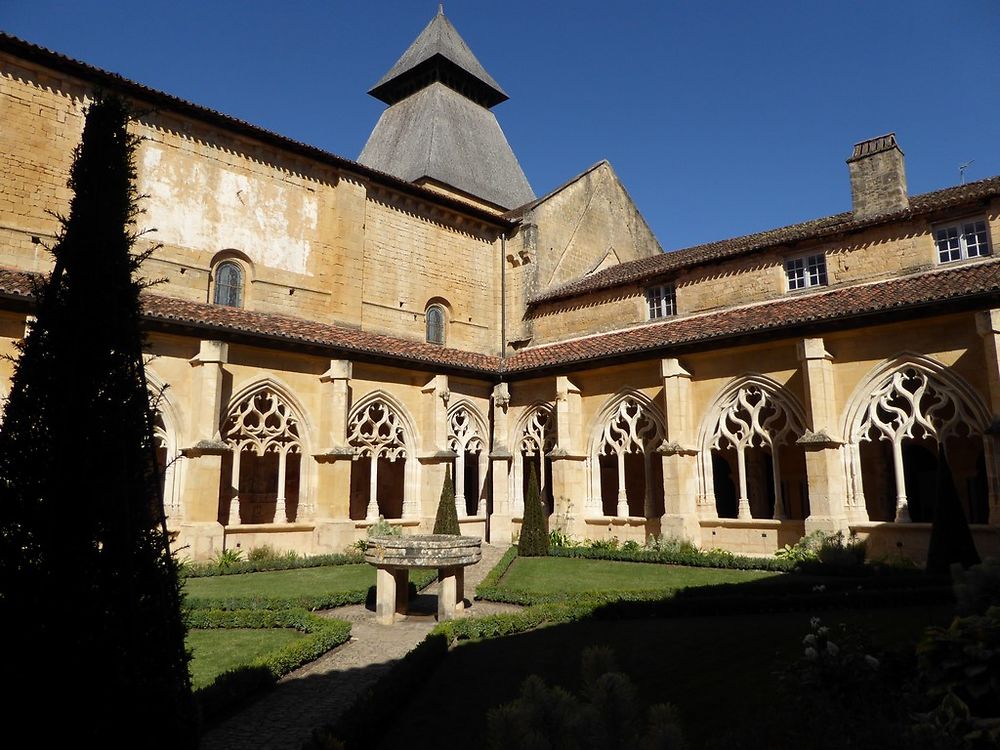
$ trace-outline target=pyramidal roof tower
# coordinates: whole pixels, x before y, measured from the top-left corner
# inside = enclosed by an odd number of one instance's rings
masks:
[[[491,109],[509,97],[486,71],[439,7],[437,14],[389,71],[368,93],[389,105],[374,128],[358,160],[362,164],[419,184],[438,185],[505,209],[517,207],[533,200],[535,196]]]

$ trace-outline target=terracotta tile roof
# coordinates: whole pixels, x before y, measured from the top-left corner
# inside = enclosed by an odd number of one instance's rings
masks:
[[[239,133],[278,148],[339,169],[343,169],[431,203],[446,206],[461,213],[473,216],[491,225],[505,227],[513,225],[510,220],[464,202],[458,201],[407,181],[299,141],[284,136],[215,110],[191,102],[136,82],[124,77],[0,31],[0,50],[93,83],[95,87],[117,92],[129,98],[171,110],[232,132]]]
[[[532,370],[646,353],[661,355],[672,347],[730,339],[755,333],[773,332],[908,309],[931,308],[963,298],[993,305],[1000,303],[1000,258],[902,278],[803,295],[729,310],[698,315],[523,350],[504,361],[496,357],[287,316],[175,299],[150,293],[143,294],[144,315],[150,323],[175,324],[220,334],[244,335],[261,340],[262,345],[279,342],[325,348],[347,356],[363,356],[406,364],[464,370],[488,378],[506,373],[529,374]],[[0,269],[0,297],[29,303],[40,274]]]
[[[144,317],[153,324],[158,322],[192,327],[225,334],[242,334],[275,342],[318,346],[351,355],[370,355],[377,358],[397,360],[406,363],[466,370],[483,375],[498,374],[501,366],[499,357],[445,347],[282,315],[177,299],[147,292],[142,295]],[[33,284],[41,279],[40,274],[0,269],[0,296],[28,301],[33,297]]]
[[[962,297],[980,299],[989,304],[1000,303],[1000,260],[989,261],[879,282],[841,288],[815,294],[799,295],[761,304],[687,317],[523,350],[506,360],[505,369],[509,372],[522,372],[540,368],[620,356],[631,353],[651,352],[681,345],[725,339],[758,332],[774,331],[891,311],[936,306]]]
[[[538,294],[529,301],[532,305],[586,294],[609,288],[640,283],[666,273],[694,267],[769,248],[806,240],[814,240],[894,222],[899,222],[969,203],[1000,196],[1000,175],[984,180],[911,197],[909,209],[858,219],[850,211],[785,227],[687,248],[629,262],[603,270],[590,276]]]

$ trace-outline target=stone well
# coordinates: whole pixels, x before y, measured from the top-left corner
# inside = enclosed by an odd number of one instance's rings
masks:
[[[464,606],[464,567],[480,562],[481,556],[481,539],[477,537],[442,535],[371,536],[366,543],[365,560],[377,568],[376,599],[376,618],[379,623],[392,624],[396,613],[406,614],[408,602],[408,578],[410,569],[437,569],[439,579],[438,620],[454,619],[455,612]]]

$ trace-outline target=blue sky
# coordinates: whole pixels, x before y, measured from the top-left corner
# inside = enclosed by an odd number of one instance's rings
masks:
[[[958,164],[972,160],[968,181],[1000,174],[1000,8],[998,0],[775,0],[597,1],[447,0],[444,10],[484,65],[512,98],[494,109],[536,193],[543,194],[599,160],[609,159],[665,249],[675,249],[845,211],[851,204],[845,161],[854,142],[894,130],[904,152],[911,195],[959,183]],[[364,93],[388,69],[436,12],[437,2],[410,0],[287,2],[180,0],[155,4],[116,1],[0,0],[0,29],[111,71],[349,158],[356,158],[384,105]]]

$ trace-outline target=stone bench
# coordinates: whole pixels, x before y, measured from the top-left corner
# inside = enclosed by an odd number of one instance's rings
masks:
[[[375,536],[368,539],[364,559],[377,569],[376,594],[376,620],[381,624],[392,624],[396,614],[406,614],[408,603],[408,578],[410,569],[437,569],[439,579],[438,620],[454,619],[456,612],[464,606],[464,567],[478,563],[481,558],[481,539],[477,537],[442,535]]]

